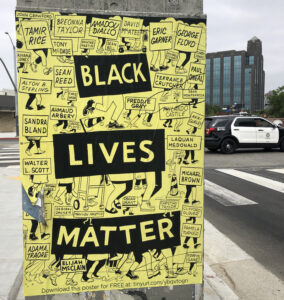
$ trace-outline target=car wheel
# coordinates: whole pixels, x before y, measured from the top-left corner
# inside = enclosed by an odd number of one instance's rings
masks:
[[[213,152],[217,152],[218,150],[218,148],[206,148],[210,151]]]
[[[237,145],[237,144],[233,139],[227,138],[229,139],[225,139],[221,144],[221,152],[224,154],[231,154],[235,152]]]
[[[280,144],[280,151],[283,152],[284,152],[284,140],[283,138]]]

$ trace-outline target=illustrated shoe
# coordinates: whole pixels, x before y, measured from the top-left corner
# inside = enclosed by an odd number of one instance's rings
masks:
[[[116,269],[118,270],[115,270],[115,274],[121,275],[122,273],[120,269]]]
[[[149,271],[148,274],[148,279],[151,279],[161,274],[159,270],[155,272],[152,270],[153,271]]]
[[[130,121],[131,120],[129,116],[128,117],[128,112],[125,112],[123,115],[123,116],[125,119]]]
[[[58,92],[56,95],[57,98],[62,95],[63,95],[63,90],[62,92]]]
[[[200,247],[202,245],[199,243],[194,245],[194,249],[196,249]]]
[[[144,121],[142,123],[144,126],[151,127],[152,125],[150,122]]]
[[[32,110],[33,110],[33,107],[27,105],[26,104],[25,109]]]
[[[63,203],[63,202],[60,198],[56,198],[55,196],[54,201],[55,202],[60,205],[64,204]]]
[[[46,107],[42,105],[37,105],[37,110],[42,110]]]
[[[185,275],[188,271],[182,267],[177,269],[177,274],[180,275]]]
[[[128,277],[133,280],[135,280],[139,278],[139,276],[134,274],[133,272],[129,270],[126,275]]]
[[[113,203],[116,209],[121,209],[122,208],[121,205],[120,201],[116,199],[116,201],[115,199]]]
[[[51,234],[44,233],[42,235],[41,233],[41,238],[42,240],[46,240],[49,239],[50,235]]]
[[[163,70],[167,70],[169,67],[167,65],[163,66],[165,65],[161,66],[160,65],[160,70],[163,71]]]
[[[201,202],[197,200],[193,200],[195,201],[192,201],[192,205],[199,203]]]
[[[107,213],[114,214],[118,213],[118,210],[115,208],[111,208],[110,210],[106,208],[105,209],[105,210]]]
[[[57,277],[54,273],[54,275],[51,275],[50,278],[52,285],[57,286],[57,281],[56,283]]]
[[[186,70],[182,67],[176,67],[176,74],[181,74],[186,73]]]
[[[150,70],[155,72],[160,71],[160,69],[155,67],[156,66],[152,66],[151,65]]]
[[[32,186],[28,188],[28,195],[32,197],[33,197],[33,187]]]
[[[154,211],[155,209],[155,207],[153,206],[151,206],[150,201],[142,201],[141,205],[140,206],[141,211]]]
[[[169,272],[167,276],[165,277],[168,278],[176,278],[177,276],[178,275],[172,272]]]
[[[72,194],[70,195],[67,194],[65,197],[65,204],[67,205],[71,205]]]
[[[34,279],[37,283],[41,284],[44,282],[40,280],[40,275],[38,275],[40,274],[36,275]]]
[[[33,241],[37,240],[39,238],[34,234],[36,233],[32,233],[29,235],[29,239]]]
[[[66,285],[69,285],[74,286],[78,285],[78,282],[77,282],[72,279],[67,279],[66,281]]]
[[[37,72],[37,64],[33,63],[30,65],[32,72]]]
[[[52,68],[45,68],[43,71],[44,76],[45,75],[49,75],[52,71]]]
[[[198,162],[198,160],[192,160],[191,163],[193,164]]]
[[[36,153],[34,153],[39,155],[45,153],[45,151],[40,149],[38,149]]]
[[[183,248],[188,249],[190,247],[188,245],[184,243],[183,246]]]
[[[111,122],[111,120],[108,125],[108,128],[124,128],[124,126],[120,124],[116,121]]]
[[[86,276],[82,276],[81,281],[84,282],[92,282],[95,280],[93,278],[89,278]]]

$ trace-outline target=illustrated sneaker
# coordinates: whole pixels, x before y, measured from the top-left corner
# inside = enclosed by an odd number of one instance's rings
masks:
[[[66,285],[69,285],[74,286],[78,285],[78,282],[77,282],[72,279],[67,279],[66,281]]]
[[[124,126],[120,124],[116,121],[111,122],[111,120],[108,125],[108,128],[124,128]]]
[[[155,209],[155,208],[153,205],[152,207],[149,201],[142,201],[141,205],[140,207],[141,211],[154,211]]]
[[[39,238],[34,234],[36,233],[32,233],[29,235],[29,239],[33,241],[37,240]]]
[[[151,271],[149,271],[148,274],[148,279],[151,279],[161,274],[159,270],[154,272],[153,270]]]
[[[197,200],[193,200],[195,201],[192,201],[192,205],[200,203],[201,202]]]
[[[133,280],[135,280],[139,278],[139,276],[135,274],[131,271],[129,270],[126,275],[128,277]]]
[[[49,239],[50,235],[51,234],[44,233],[42,235],[41,233],[41,238],[42,240],[46,240]]]

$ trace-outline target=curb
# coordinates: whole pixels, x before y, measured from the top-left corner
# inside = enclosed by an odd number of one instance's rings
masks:
[[[239,298],[231,288],[220,278],[218,276],[205,261],[204,264],[206,271],[204,275],[204,281],[206,281],[211,289],[220,299],[225,300],[239,300]]]
[[[0,140],[19,140],[19,137],[0,137]]]
[[[17,297],[23,281],[23,262],[20,267],[17,275],[10,289],[9,293],[7,297],[7,300],[16,300]]]

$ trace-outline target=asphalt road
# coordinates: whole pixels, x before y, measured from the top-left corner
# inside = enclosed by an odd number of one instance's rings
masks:
[[[5,167],[11,167],[18,166],[20,162],[19,157],[19,146],[17,141],[5,140],[1,140],[0,143],[0,168]]]
[[[244,205],[224,206],[228,202],[216,201],[217,196],[205,194],[205,218],[246,252],[274,274],[280,279],[284,280],[284,179],[284,153],[277,151],[266,152],[262,150],[241,150],[232,155],[224,155],[220,153],[212,153],[206,150],[205,161],[205,179],[256,203],[252,205]],[[243,197],[240,202],[244,201]]]

